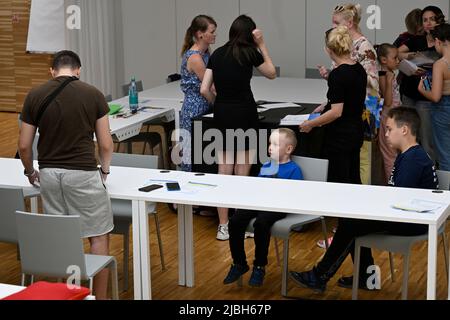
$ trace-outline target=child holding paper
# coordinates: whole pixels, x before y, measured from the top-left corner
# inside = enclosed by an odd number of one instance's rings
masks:
[[[249,285],[256,287],[262,286],[265,274],[265,267],[268,263],[267,259],[270,240],[270,230],[273,224],[277,221],[284,218],[287,214],[280,212],[262,212],[250,210],[238,210],[229,220],[229,243],[233,261],[232,265],[229,272],[223,282],[225,284],[229,284],[236,281],[249,270],[244,247],[245,231],[250,221],[256,217],[254,224],[255,257],[252,275],[249,280]],[[297,142],[295,134],[291,129],[281,128],[273,131],[270,137],[269,153],[272,160],[264,164],[260,171],[259,177],[303,180],[303,175],[299,166],[291,160],[291,154],[295,149]]]

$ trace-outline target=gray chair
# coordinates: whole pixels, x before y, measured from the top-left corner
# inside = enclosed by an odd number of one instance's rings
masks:
[[[107,94],[106,96],[105,94],[105,98],[106,102],[110,102],[114,99],[112,99],[112,95],[111,94]]]
[[[123,259],[124,287],[124,291],[128,290],[128,272],[129,250],[129,240],[130,228],[132,221],[132,202],[128,200],[111,199],[112,208],[114,220],[114,230],[110,233],[123,235],[123,244],[124,248]],[[156,156],[123,154],[117,153],[113,153],[112,158],[111,165],[116,166],[122,166],[138,168],[142,168],[157,169],[158,157]],[[155,220],[162,270],[165,270],[165,266],[161,236],[159,218],[156,209],[156,204],[152,203],[147,203],[147,210],[148,214],[153,214]]]
[[[263,76],[262,74],[257,68],[253,67],[253,76]],[[276,72],[276,76],[279,77],[280,77],[280,66],[275,66]]]
[[[271,234],[275,241],[275,247],[278,263],[280,260],[277,239],[278,238],[283,240],[283,249],[282,282],[281,294],[287,297],[288,281],[289,240],[291,232],[297,228],[316,221],[321,221],[323,235],[328,249],[327,236],[327,231],[324,217],[314,215],[292,214],[287,214],[286,218],[276,221],[271,229]],[[305,180],[318,181],[327,181],[328,171],[328,160],[295,156],[291,158],[301,167]],[[255,219],[252,219],[247,228],[247,232],[254,232],[253,225]]]
[[[130,83],[127,83],[122,85],[122,90],[123,96],[128,96],[129,89]],[[138,80],[137,82],[136,80],[136,87],[138,92],[144,91],[143,90],[143,84],[142,80]]]
[[[181,80],[181,75],[177,73],[172,74],[168,75],[167,80],[166,78],[166,83],[170,83],[176,81]]]
[[[25,285],[25,275],[31,275],[32,281],[35,275],[38,275],[57,278],[67,278],[72,275],[71,267],[77,267],[80,273],[80,280],[88,280],[91,291],[92,292],[94,276],[105,268],[109,268],[112,280],[112,291],[113,299],[118,300],[117,262],[115,258],[111,256],[84,254],[83,242],[81,236],[81,225],[79,216],[59,215],[51,215],[28,213],[16,211],[16,222],[18,239],[21,253],[22,285]]]
[[[358,285],[360,262],[360,255],[361,247],[374,248],[382,250],[389,251],[391,278],[394,282],[394,273],[392,252],[403,254],[403,271],[402,294],[402,300],[406,300],[408,291],[409,263],[412,246],[419,241],[423,241],[428,240],[428,233],[417,236],[401,236],[379,233],[374,233],[355,238],[355,258],[353,272],[353,277],[352,299],[356,300],[358,293]],[[444,254],[447,278],[449,275],[448,256],[449,258],[447,237],[445,231],[446,223],[444,223],[438,231],[438,235],[442,235],[442,240],[444,248]],[[440,190],[449,190],[450,180],[450,172],[442,171],[437,170]]]
[[[3,242],[16,244],[18,243],[16,227],[16,221],[15,212],[16,210],[25,211],[24,197],[22,189],[20,188],[0,187],[0,201],[1,205],[0,214],[0,242]]]

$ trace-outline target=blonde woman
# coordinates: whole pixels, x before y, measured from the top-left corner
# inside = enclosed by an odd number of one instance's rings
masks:
[[[361,6],[358,4],[345,4],[336,6],[333,12],[332,19],[333,27],[342,26],[347,27],[352,40],[353,47],[350,55],[352,60],[361,64],[364,68],[367,74],[367,78],[366,97],[372,96],[379,98],[379,82],[377,57],[376,52],[373,46],[369,41],[362,33],[359,25],[361,20]],[[365,125],[365,141],[362,148],[360,158],[360,173],[363,184],[369,184],[371,173],[371,162],[369,156],[370,141],[373,134],[369,121],[370,111],[366,109],[363,114],[363,118]],[[318,68],[323,78],[328,79],[328,72],[325,67],[319,65]],[[333,68],[335,67],[333,62]]]

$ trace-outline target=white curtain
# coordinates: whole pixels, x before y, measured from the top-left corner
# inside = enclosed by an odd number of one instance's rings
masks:
[[[81,29],[70,30],[66,28],[66,45],[67,49],[78,53],[82,62],[81,79],[82,80],[96,87],[106,95],[110,94],[114,97],[121,97],[120,88],[123,77],[124,70],[123,63],[123,44],[122,29],[121,4],[120,0],[65,0],[65,8],[71,5],[76,5],[80,7],[81,11]]]

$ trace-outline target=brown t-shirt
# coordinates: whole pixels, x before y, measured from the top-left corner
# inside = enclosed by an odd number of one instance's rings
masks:
[[[79,80],[75,80],[69,83],[55,99],[49,105],[40,120],[39,127],[38,158],[40,168],[59,168],[73,170],[81,170],[92,171],[97,169],[97,161],[95,155],[95,146],[93,140],[96,121],[104,116],[109,112],[109,108],[102,93],[94,87]],[[31,90],[25,99],[21,118],[23,122],[37,127],[36,121],[40,107],[44,99],[58,88],[68,77],[62,76],[51,80],[44,84]]]

